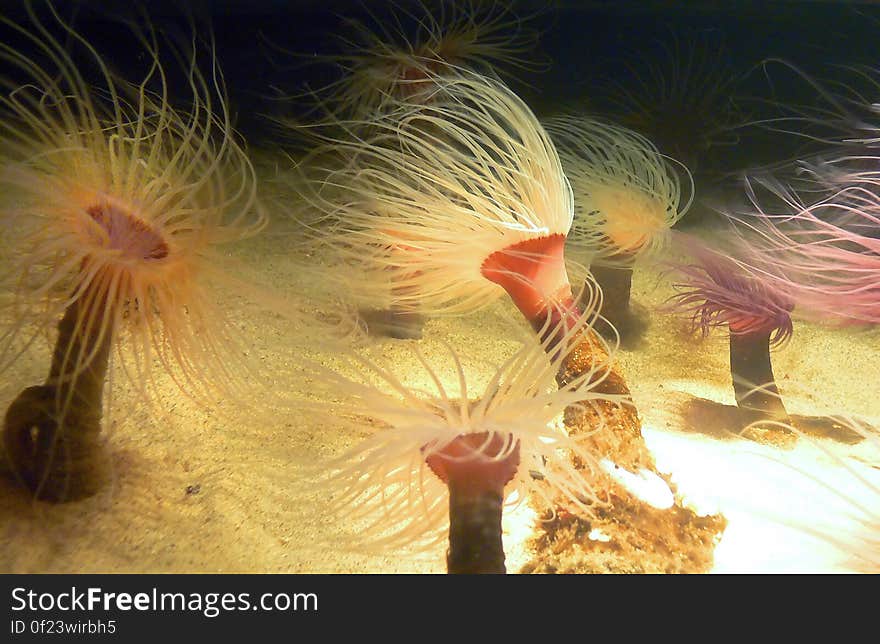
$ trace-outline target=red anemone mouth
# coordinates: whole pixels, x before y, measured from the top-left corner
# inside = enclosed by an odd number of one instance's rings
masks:
[[[745,335],[772,332],[777,326],[776,321],[769,318],[738,315],[728,320],[728,326],[731,332],[741,335]]]
[[[563,307],[572,299],[571,289],[564,263],[565,235],[557,233],[516,243],[492,254],[486,258],[481,267],[481,272],[484,277],[501,286],[510,296],[515,304],[528,320],[533,322],[551,309]]]
[[[488,490],[500,490],[515,477],[520,461],[520,444],[511,434],[481,433],[463,434],[455,438],[442,449],[426,457],[426,462],[433,472],[446,484],[454,483],[475,493],[479,493]]]
[[[102,247],[121,252],[125,258],[132,260],[161,260],[168,256],[169,250],[167,243],[160,234],[136,216],[113,204],[105,202],[89,207],[86,211],[92,219],[104,233],[99,241]]]

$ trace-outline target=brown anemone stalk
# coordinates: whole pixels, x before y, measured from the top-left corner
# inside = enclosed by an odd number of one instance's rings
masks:
[[[211,51],[212,75],[208,80],[199,73],[196,51],[181,51],[166,43],[173,60],[182,62],[190,93],[190,111],[178,112],[170,104],[158,39],[150,28],[132,27],[131,40],[143,54],[147,72],[134,84],[114,76],[105,60],[49,3],[42,18],[26,3],[31,29],[6,21],[6,26],[43,54],[44,67],[6,43],[0,43],[0,58],[28,82],[3,87],[0,133],[0,181],[8,198],[0,210],[0,221],[11,236],[0,248],[4,274],[0,287],[4,316],[0,347],[0,369],[10,375],[20,359],[48,339],[55,343],[45,383],[24,388],[6,411],[3,433],[6,455],[15,474],[39,500],[66,501],[94,494],[106,477],[101,435],[105,383],[114,365],[143,397],[153,382],[152,372],[158,364],[191,397],[203,401],[230,397],[245,373],[234,338],[209,286],[227,277],[215,246],[255,234],[267,223],[256,203],[253,169],[231,128],[222,80]],[[88,84],[73,58],[86,60],[101,80],[98,86]]]
[[[569,431],[588,434],[596,452],[612,458],[618,465],[631,470],[656,470],[654,460],[644,443],[638,411],[631,401],[631,393],[626,381],[594,327],[604,320],[597,315],[602,308],[603,294],[598,285],[587,276],[579,303],[575,302],[566,273],[563,252],[565,237],[558,235],[524,242],[495,253],[484,262],[482,270],[486,278],[502,286],[537,334],[548,352],[554,359],[560,354],[566,356],[559,363],[557,378],[558,386],[564,386],[588,373],[601,374],[593,385],[596,392],[608,396],[616,402],[598,401],[587,407],[572,408],[566,412],[565,423]]]
[[[680,239],[697,261],[692,264],[679,264],[674,267],[683,280],[673,284],[678,293],[671,298],[668,308],[691,315],[692,328],[707,337],[712,327],[727,326],[729,330],[730,367],[736,402],[744,416],[744,425],[757,420],[788,421],[788,415],[776,384],[770,357],[770,350],[785,343],[793,333],[791,314],[793,303],[780,289],[741,268],[736,261],[703,245],[697,238],[681,235]]]

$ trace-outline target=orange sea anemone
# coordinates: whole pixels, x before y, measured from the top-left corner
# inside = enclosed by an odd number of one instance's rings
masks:
[[[4,19],[5,26],[26,44],[20,49],[0,42],[0,57],[24,82],[6,80],[0,102],[0,179],[5,193],[0,218],[7,238],[2,246],[0,368],[6,375],[27,351],[55,343],[46,384],[25,388],[7,410],[4,428],[5,447],[15,473],[40,498],[59,500],[90,494],[97,486],[94,455],[101,423],[103,386],[110,361],[145,395],[154,368],[161,367],[190,395],[215,400],[218,390],[228,394],[242,374],[235,362],[232,335],[209,287],[225,273],[216,246],[254,235],[265,225],[266,219],[256,202],[254,171],[231,126],[222,77],[210,46],[207,53],[208,76],[199,71],[197,42],[187,49],[161,42],[151,28],[131,25],[131,41],[146,59],[146,72],[139,82],[126,82],[111,70],[109,62],[49,4],[43,18],[27,3],[30,29]],[[175,64],[182,64],[190,107],[178,111],[169,100],[169,71],[159,53],[166,45]],[[100,80],[86,81],[86,66]]]
[[[630,293],[633,267],[638,259],[656,254],[665,246],[671,229],[690,207],[694,193],[691,175],[683,165],[660,153],[654,144],[640,134],[606,120],[584,115],[564,115],[545,119],[543,123],[557,148],[574,195],[575,215],[567,243],[568,257],[588,262],[593,275],[603,290],[603,315],[624,338],[630,322]]]

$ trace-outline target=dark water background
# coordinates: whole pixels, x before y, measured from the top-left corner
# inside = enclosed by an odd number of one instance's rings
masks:
[[[669,51],[694,53],[703,71],[723,86],[719,94],[737,104],[734,135],[716,137],[711,153],[701,147],[721,108],[709,107],[708,124],[676,111],[662,115],[666,122],[645,133],[666,152],[687,162],[692,168],[717,174],[734,173],[745,167],[773,163],[793,154],[802,141],[769,139],[765,129],[740,126],[778,116],[780,105],[822,104],[815,88],[791,68],[764,61],[780,58],[812,78],[829,80],[841,77],[841,65],[875,65],[879,58],[880,6],[873,2],[787,1],[595,2],[538,2],[521,0],[503,5],[541,34],[535,43],[535,58],[550,62],[536,70],[517,70],[505,79],[540,116],[564,109],[597,112],[628,124],[612,99],[614,85],[643,93],[639,78],[647,76],[652,65],[671,74]],[[339,78],[339,68],[320,57],[342,53],[339,37],[352,33],[347,21],[354,19],[373,25],[392,25],[396,15],[404,30],[415,34],[413,21],[404,14],[420,15],[424,6],[436,14],[438,2],[314,0],[215,0],[196,3],[160,0],[140,5],[158,31],[180,41],[192,32],[190,20],[200,35],[213,34],[237,128],[255,146],[271,145],[279,138],[268,116],[288,115],[306,119],[311,102],[301,93]],[[145,21],[129,1],[58,2],[59,12],[71,20],[123,76],[136,78],[145,60],[118,19]],[[14,22],[25,22],[19,1],[2,0],[4,14]],[[5,27],[3,37],[27,52],[35,48]]]

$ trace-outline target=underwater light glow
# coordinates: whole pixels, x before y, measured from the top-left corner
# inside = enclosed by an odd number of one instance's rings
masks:
[[[637,473],[633,473],[626,469],[618,466],[608,459],[604,459],[600,462],[604,470],[615,480],[638,498],[654,508],[661,509],[667,509],[672,507],[675,501],[674,496],[668,485],[657,475],[644,468]]]
[[[507,506],[502,517],[502,532],[507,566],[510,571],[520,570],[533,556],[528,543],[534,538],[536,521],[538,521],[538,513],[527,503],[519,503],[518,494],[515,489],[505,501]]]
[[[851,463],[830,456],[826,451],[834,447],[802,438],[794,449],[783,451],[744,440],[720,441],[645,427],[645,437],[656,458],[661,471],[670,472],[681,494],[700,512],[723,512],[729,523],[715,551],[713,573],[838,573],[864,569],[864,553],[872,540],[864,516],[880,512],[880,496],[876,492],[880,479],[880,471],[866,465],[855,474]],[[863,476],[868,483],[859,483],[856,476]]]

